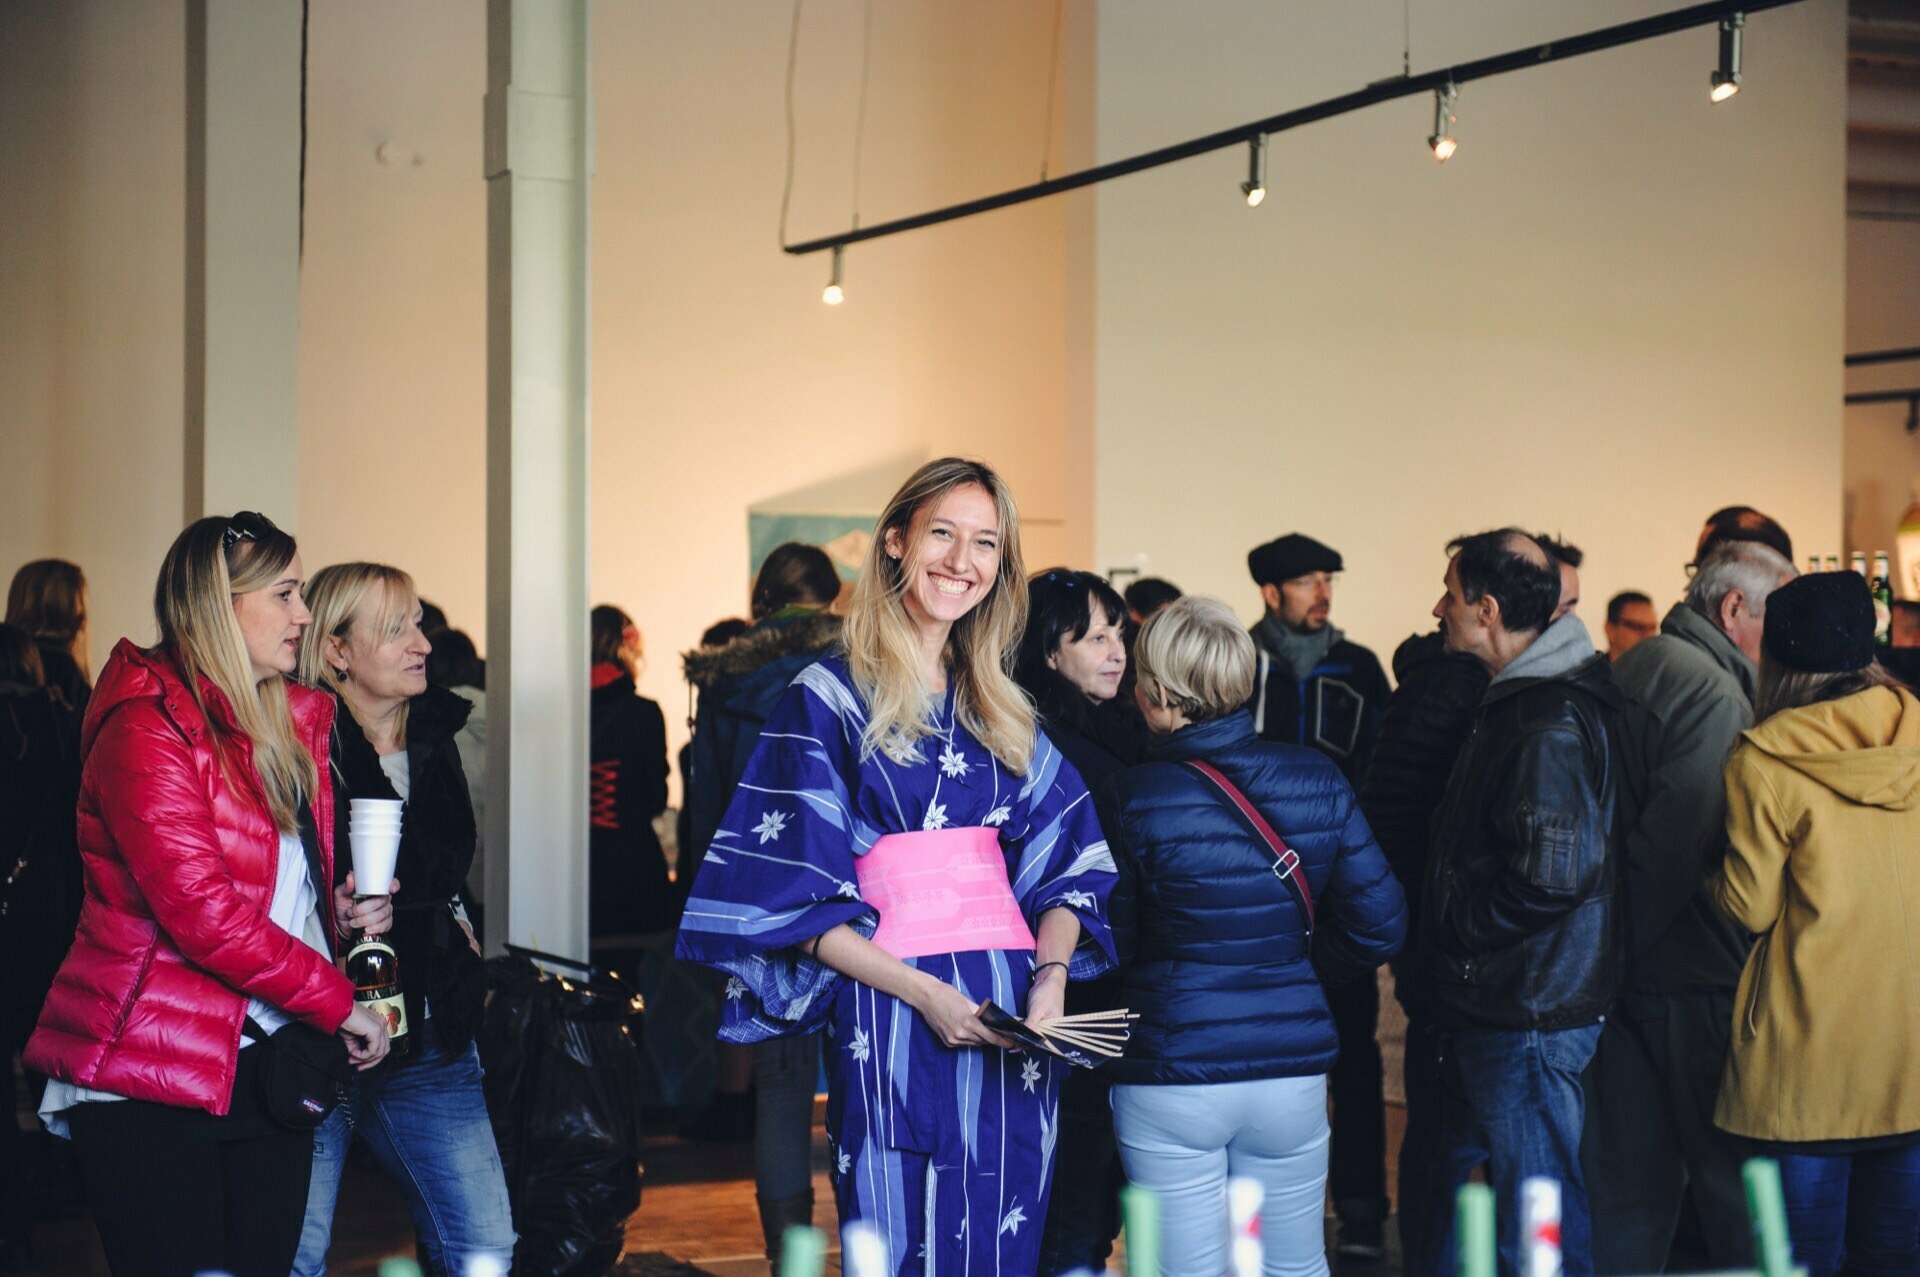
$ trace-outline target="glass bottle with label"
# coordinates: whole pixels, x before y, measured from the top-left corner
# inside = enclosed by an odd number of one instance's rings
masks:
[[[1867,577],[1867,560],[1865,552],[1856,550],[1851,553],[1849,559],[1849,569],[1864,579]]]
[[[1875,641],[1878,646],[1891,646],[1891,633],[1893,594],[1892,590],[1890,556],[1886,551],[1876,551],[1874,558],[1873,575],[1871,580],[1876,620]]]
[[[410,1042],[406,1004],[395,951],[380,938],[359,933],[347,956],[346,973],[354,986],[356,1001],[387,1024],[390,1041],[389,1058],[404,1058],[409,1054]]]

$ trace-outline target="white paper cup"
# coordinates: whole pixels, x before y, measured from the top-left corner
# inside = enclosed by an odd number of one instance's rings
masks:
[[[397,799],[356,798],[349,799],[350,810],[355,814],[391,813],[397,816],[403,809],[404,801]]]
[[[373,832],[354,830],[350,832],[351,855],[357,895],[389,895],[395,871],[400,840],[399,830],[389,832]]]
[[[382,815],[378,816],[366,816],[355,814],[350,817],[350,826],[372,830],[385,829],[400,829],[403,825],[403,818],[398,816],[390,817]]]

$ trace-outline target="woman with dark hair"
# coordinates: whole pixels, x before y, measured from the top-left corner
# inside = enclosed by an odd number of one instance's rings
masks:
[[[303,573],[294,540],[262,515],[242,513],[195,521],[167,552],[154,593],[161,645],[144,651],[122,640],[103,669],[83,727],[78,833],[86,885],[79,927],[25,1053],[26,1065],[52,1078],[39,1111],[55,1134],[71,1134],[108,1265],[117,1273],[285,1277],[299,1241],[313,1155],[313,1133],[282,1127],[262,1101],[260,1062],[298,1024],[345,1038],[349,1055],[363,1070],[381,1062],[390,1046],[385,1023],[355,1001],[351,982],[333,965],[332,936],[350,929],[384,933],[392,917],[386,901],[354,902],[352,877],[333,887],[334,795],[327,765],[333,698],[292,681],[301,633],[312,619],[301,596]]]
[[[678,922],[677,902],[669,880],[665,855],[651,822],[667,807],[668,763],[664,716],[657,702],[637,694],[636,681],[644,661],[642,638],[632,619],[618,607],[602,604],[591,612],[592,671],[590,750],[590,942],[596,964],[633,966],[646,944],[672,930]]]
[[[1795,1260],[1813,1277],[1843,1272],[1879,1277],[1920,1272],[1920,1088],[1914,1085],[1914,1061],[1920,1058],[1920,970],[1911,959],[1920,913],[1920,702],[1874,660],[1875,609],[1867,582],[1854,572],[1804,575],[1779,587],[1765,601],[1756,727],[1742,733],[1726,768],[1728,855],[1708,887],[1729,918],[1758,937],[1738,984],[1731,1045],[1714,1121],[1779,1163]]]
[[[84,713],[91,690],[88,649],[86,578],[78,565],[59,559],[42,559],[25,564],[15,573],[8,592],[5,622],[28,633],[40,649],[46,686],[58,690],[75,712]]]
[[[686,679],[700,693],[688,768],[683,770],[689,825],[688,841],[682,846],[681,876],[688,883],[721,821],[766,722],[795,676],[839,644],[842,621],[826,610],[836,599],[841,583],[830,558],[819,548],[789,541],[770,553],[756,576],[750,601],[755,624],[720,645],[707,645],[682,657]],[[785,1228],[812,1222],[811,1154],[812,1108],[820,1057],[817,1033],[776,1038],[753,1045],[719,1044],[720,1082],[712,1102],[684,1132],[695,1137],[754,1136],[756,1190],[767,1255],[776,1266]]]
[[[461,898],[467,903],[473,928],[484,946],[486,934],[484,924],[486,800],[487,707],[485,687],[485,665],[469,635],[458,629],[444,629],[435,634],[427,631],[423,623],[422,629],[434,649],[428,654],[426,672],[429,683],[453,691],[470,704],[472,709],[454,738],[465,777],[476,830],[475,850]]]
[[[59,966],[73,940],[83,887],[75,839],[75,807],[79,783],[79,715],[45,682],[41,654],[30,635],[15,626],[0,624],[0,875],[0,969],[8,974],[0,993],[0,1052],[8,1063],[3,1073],[9,1101],[18,1089],[12,1058],[25,1046]],[[23,1161],[25,1144],[9,1103],[7,1120],[0,1122],[0,1266],[31,1250],[32,1196]],[[37,1108],[45,1079],[29,1075],[29,1093]]]
[[[1102,576],[1058,567],[1035,575],[1029,581],[1029,614],[1016,656],[1016,678],[1034,702],[1043,729],[1097,797],[1108,779],[1138,760],[1146,737],[1136,709],[1119,695],[1129,665],[1124,629],[1129,619],[1127,604]],[[1126,1180],[1114,1134],[1106,1070],[1072,1070],[1062,1082],[1059,1147],[1053,1201],[1045,1223],[1038,1273],[1046,1277],[1082,1268],[1102,1271],[1120,1227],[1118,1195]],[[1112,975],[1070,985],[1067,1011],[1073,1015],[1119,1007],[1118,977]]]

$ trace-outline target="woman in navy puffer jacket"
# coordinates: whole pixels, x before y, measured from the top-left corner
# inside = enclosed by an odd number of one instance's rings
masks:
[[[1325,1079],[1338,1045],[1318,972],[1334,979],[1372,969],[1396,953],[1406,934],[1406,904],[1345,779],[1329,759],[1312,750],[1261,741],[1244,706],[1252,691],[1256,658],[1250,638],[1228,606],[1215,599],[1188,596],[1150,618],[1137,643],[1137,700],[1155,736],[1148,762],[1116,778],[1106,829],[1121,875],[1110,907],[1125,974],[1123,1002],[1139,1015],[1126,1056],[1110,1065],[1116,1128],[1128,1177],[1162,1195],[1163,1271],[1170,1277],[1225,1272],[1227,1177],[1252,1176],[1266,1187],[1262,1224],[1266,1276],[1327,1273],[1321,1218],[1328,1154]],[[1209,763],[1244,795],[1301,862],[1316,912],[1312,929],[1300,898],[1275,871],[1277,860],[1212,781],[1184,763]]]

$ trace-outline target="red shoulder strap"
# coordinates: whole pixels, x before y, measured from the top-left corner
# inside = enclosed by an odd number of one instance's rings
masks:
[[[1209,764],[1198,760],[1185,760],[1185,765],[1208,779],[1221,793],[1266,846],[1275,859],[1274,873],[1292,888],[1307,916],[1309,934],[1315,924],[1315,908],[1310,887],[1305,876],[1299,856],[1288,847],[1278,834],[1240,790],[1221,772]]]

